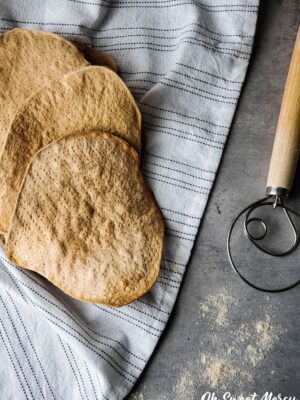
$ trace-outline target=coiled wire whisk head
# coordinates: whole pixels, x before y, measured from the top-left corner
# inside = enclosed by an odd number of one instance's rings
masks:
[[[300,218],[300,214],[285,205],[284,200],[279,196],[269,196],[251,204],[240,212],[234,220],[230,228],[227,239],[227,251],[229,260],[232,267],[243,281],[253,288],[263,292],[274,293],[284,292],[293,288],[300,283],[300,279],[299,279],[291,284],[274,289],[265,288],[257,285],[248,280],[239,270],[233,260],[230,244],[233,230],[240,217],[245,214],[243,224],[245,237],[258,249],[264,253],[276,257],[283,257],[289,255],[297,248],[299,241],[299,233],[290,215],[290,213]],[[275,208],[280,207],[283,211],[291,227],[291,231],[293,235],[293,243],[285,250],[276,252],[267,249],[260,244],[260,241],[266,237],[268,230],[267,224],[261,217],[252,217],[253,212],[259,208],[264,207],[271,207]],[[255,235],[249,231],[249,225],[254,222],[259,223],[262,228],[262,233]]]

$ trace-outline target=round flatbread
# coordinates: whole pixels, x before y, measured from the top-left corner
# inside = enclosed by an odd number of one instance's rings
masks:
[[[22,105],[16,114],[9,130],[5,146],[0,159],[0,233],[6,233],[24,174],[31,157],[41,148],[71,132],[79,131],[84,132],[96,129],[114,134],[124,139],[139,152],[140,146],[141,116],[137,106],[130,92],[118,75],[108,68],[95,66],[89,66],[63,76],[60,80],[53,82],[47,87],[43,88]]]
[[[65,74],[88,65],[89,63],[75,46],[68,41],[57,35],[46,32],[16,28],[0,36],[0,111],[0,154],[4,144],[8,129],[12,119],[17,109],[25,100],[28,97],[52,80],[57,79]]]
[[[160,210],[152,194],[143,180],[139,166],[137,153],[121,139],[108,134],[91,132],[87,134],[73,135],[66,136],[38,152],[33,158],[23,182],[11,224],[6,246],[7,257],[13,262],[24,268],[38,272],[65,292],[80,300],[114,306],[121,306],[131,302],[149,290],[157,278],[159,272],[162,251],[164,227],[163,220]]]

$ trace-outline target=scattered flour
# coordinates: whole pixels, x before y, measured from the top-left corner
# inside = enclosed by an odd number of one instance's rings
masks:
[[[273,346],[275,340],[278,339],[277,334],[276,334],[273,326],[271,325],[270,320],[270,316],[267,316],[266,320],[257,322],[256,326],[256,330],[260,338],[260,341],[261,347],[268,350],[269,348]]]
[[[143,393],[139,392],[140,393],[134,393],[132,396],[132,400],[144,400],[144,396]]]
[[[176,400],[182,400],[191,399],[195,398],[195,378],[197,378],[191,369],[187,369],[182,372],[182,373],[180,378],[176,385],[175,390],[175,395]]]
[[[274,327],[270,324],[270,316],[266,316],[266,319],[263,321],[258,321],[255,326],[257,338],[255,345],[251,344],[248,345],[246,350],[253,365],[254,366],[263,361],[267,353],[273,347],[274,343],[278,340],[278,336],[275,331]]]
[[[204,372],[204,375],[208,382],[212,387],[216,387],[225,380],[227,380],[231,379],[236,375],[236,371],[235,370],[227,359],[216,359],[212,358],[207,360],[209,361],[204,363],[208,365],[207,366]]]
[[[276,343],[280,340],[281,328],[275,325],[270,315],[266,313],[260,318],[243,323],[233,330],[232,323],[236,315],[237,303],[230,291],[224,289],[217,293],[208,297],[205,301],[200,304],[199,310],[212,333],[210,351],[205,353],[205,342],[200,344],[204,351],[199,359],[194,359],[182,367],[181,374],[168,396],[159,397],[158,400],[195,400],[199,398],[197,391],[201,387],[225,391],[232,383],[238,383],[242,388],[245,384],[254,382],[257,367],[265,363],[268,355]],[[142,393],[137,393],[132,396],[132,400],[147,400]],[[273,311],[272,306],[266,306],[265,313]],[[277,371],[273,369],[268,372],[274,376]]]
[[[217,294],[208,296],[205,302],[200,305],[200,311],[203,317],[209,316],[214,319],[219,326],[225,327],[229,325],[229,317],[228,313],[231,306],[235,304],[235,298],[225,290],[223,290]]]
[[[237,335],[239,339],[240,343],[248,342],[251,338],[251,334],[252,334],[251,330],[249,329],[249,325],[245,323],[242,323],[239,327],[237,331]]]
[[[175,395],[171,397],[176,400],[187,399],[197,399],[191,394],[195,392],[195,387],[205,386],[214,389],[224,390],[233,383],[237,383],[244,384],[253,382],[257,368],[260,364],[264,363],[268,355],[280,338],[281,329],[273,323],[270,315],[265,314],[260,318],[245,323],[241,323],[234,331],[231,326],[237,307],[237,303],[230,291],[224,289],[213,295],[208,296],[206,300],[200,304],[199,311],[213,333],[211,341],[213,348],[208,352],[204,352],[199,360],[193,360],[182,371],[182,378],[175,391]],[[272,311],[271,306],[267,306],[264,311]],[[277,370],[273,370],[269,373],[274,375]],[[205,350],[205,343],[201,345]]]

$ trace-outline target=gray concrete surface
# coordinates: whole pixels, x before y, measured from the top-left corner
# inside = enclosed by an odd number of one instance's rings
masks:
[[[236,212],[249,203],[264,196],[268,168],[280,104],[295,36],[300,20],[300,2],[295,0],[262,0],[254,53],[222,162],[197,240],[172,317],[152,359],[128,399],[148,400],[161,399],[200,399],[205,392],[214,391],[219,398],[228,390],[234,397],[241,394],[249,396],[255,392],[261,396],[266,392],[281,393],[286,396],[295,396],[300,400],[300,287],[286,293],[269,295],[255,291],[240,281],[230,268],[226,253],[226,236],[231,221]],[[278,281],[287,282],[300,276],[300,251],[287,260],[281,260],[273,265],[273,278]],[[270,261],[256,254],[249,254],[242,247],[237,255],[239,263],[253,262],[247,270],[256,281],[262,281],[261,273],[270,272]],[[211,365],[219,360],[229,364],[231,369],[219,383],[213,385]],[[215,299],[220,293],[223,297],[225,322],[218,323],[218,310],[208,301],[209,295]],[[299,210],[300,188],[300,171],[298,171],[294,196],[290,203]],[[265,337],[260,337],[258,321],[266,321],[271,326]]]

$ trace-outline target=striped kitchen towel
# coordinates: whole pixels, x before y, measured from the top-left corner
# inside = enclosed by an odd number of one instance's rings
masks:
[[[123,399],[129,392],[146,365],[166,324],[175,301],[215,176],[245,76],[253,44],[259,0],[70,0],[0,0],[0,31],[4,32],[17,26],[50,31],[90,44],[95,48],[109,53],[116,59],[120,74],[133,93],[142,111],[144,152],[143,172],[156,197],[165,217],[166,234],[161,272],[157,283],[146,296],[125,307],[117,309],[80,302],[69,297],[34,273],[20,269],[9,263],[1,251],[0,278],[0,334],[1,338],[0,357],[0,399],[64,399],[68,400]]]

